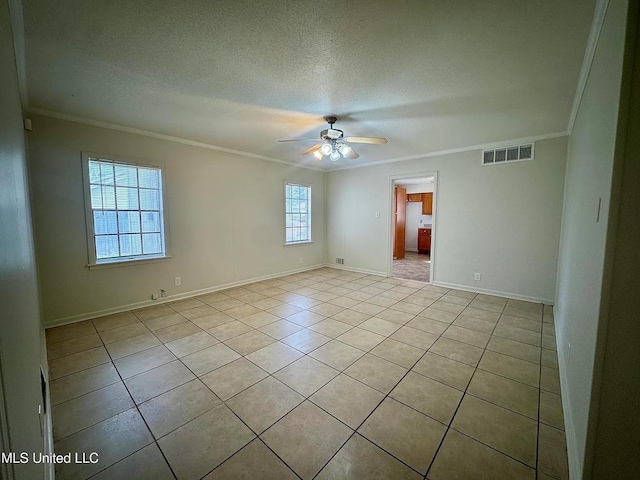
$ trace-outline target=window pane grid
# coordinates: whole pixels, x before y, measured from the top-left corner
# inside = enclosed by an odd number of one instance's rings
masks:
[[[164,244],[160,170],[152,167],[145,167],[89,158],[89,179],[96,260],[139,257],[164,254]]]
[[[310,213],[311,191],[311,187],[303,185],[293,184],[286,184],[285,189],[285,243],[293,243],[306,242],[311,240],[310,230],[311,228]]]

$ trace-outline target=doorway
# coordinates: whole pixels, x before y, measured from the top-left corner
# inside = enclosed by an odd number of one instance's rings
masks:
[[[391,178],[392,204],[392,249],[389,273],[392,277],[431,283],[433,276],[434,254],[434,235],[435,217],[434,200],[436,180],[436,173],[431,173],[418,176]]]

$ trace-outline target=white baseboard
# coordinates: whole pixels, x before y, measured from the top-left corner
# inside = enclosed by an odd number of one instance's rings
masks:
[[[557,328],[555,328],[556,323],[554,320],[554,327],[556,334],[556,340],[559,369],[559,374],[561,390],[561,400],[562,402],[565,434],[567,445],[567,453],[570,479],[578,479],[582,478],[583,466],[578,449],[577,441],[575,433],[575,424],[573,419],[571,407],[570,392],[568,385],[567,371],[565,358],[567,358],[565,354],[564,347],[565,343]],[[562,314],[556,310],[554,313],[556,320]]]
[[[326,263],[322,266],[326,267],[349,271],[371,275],[381,276],[387,278],[388,276],[386,272],[382,272],[352,267],[338,264]]]
[[[448,288],[490,295],[518,300],[520,300],[537,303],[542,303],[546,305],[553,305],[554,301],[549,299],[527,296],[514,293],[473,287],[445,282],[434,281],[432,285]]]
[[[50,328],[114,314],[120,313],[136,309],[168,302],[185,299],[243,285],[285,276],[321,268],[328,265],[322,264],[318,264],[311,266],[277,273],[238,281],[183,293],[172,295],[156,300],[148,300],[101,310],[79,314],[49,321],[44,323],[44,328]]]

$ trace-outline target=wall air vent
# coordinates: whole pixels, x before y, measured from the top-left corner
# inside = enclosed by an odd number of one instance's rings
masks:
[[[509,163],[513,162],[533,159],[534,143],[522,145],[501,147],[489,150],[483,150],[482,155],[482,165],[491,165],[503,163]]]

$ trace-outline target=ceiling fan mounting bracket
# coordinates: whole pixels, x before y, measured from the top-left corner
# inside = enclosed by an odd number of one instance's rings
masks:
[[[326,122],[333,126],[333,124],[337,122],[337,117],[335,116],[325,116],[324,118]]]

